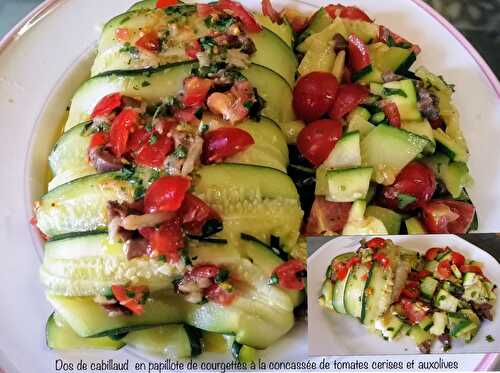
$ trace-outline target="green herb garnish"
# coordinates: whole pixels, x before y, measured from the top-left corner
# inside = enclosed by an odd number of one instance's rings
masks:
[[[404,97],[407,97],[407,95],[405,91],[401,89],[397,89],[384,87],[383,90],[383,95],[386,96],[396,95]]]
[[[417,200],[414,196],[402,193],[399,193],[397,198],[398,198],[399,203],[398,204],[399,209],[403,209],[407,207],[409,205],[413,203]]]
[[[216,284],[219,284],[225,281],[229,278],[229,272],[227,269],[221,268],[215,277],[214,280]]]

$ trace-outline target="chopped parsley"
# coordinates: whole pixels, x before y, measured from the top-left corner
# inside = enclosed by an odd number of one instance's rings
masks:
[[[221,268],[215,277],[214,280],[216,284],[219,284],[225,281],[229,278],[229,271],[226,269]]]
[[[209,16],[204,19],[205,26],[208,28],[213,28],[217,30],[222,32],[226,31],[227,28],[233,24],[236,23],[236,20],[228,15],[221,15],[217,17]]]
[[[217,45],[213,37],[209,36],[206,36],[199,39],[199,41],[203,51],[211,51],[213,47],[217,46]]]
[[[150,138],[148,142],[152,145],[156,143],[158,139],[158,136],[155,134],[153,134]]]
[[[203,115],[204,111],[204,108],[203,107],[199,107],[201,108],[198,108],[194,114],[195,115],[197,119],[201,119]]]
[[[180,145],[176,147],[173,153],[174,156],[179,159],[185,159],[187,156],[187,148],[182,145]]]
[[[185,17],[189,16],[195,13],[196,11],[196,6],[187,4],[184,4],[180,5],[176,5],[165,8],[165,11],[166,15],[172,16]]]
[[[398,198],[399,203],[398,204],[399,209],[403,209],[405,208],[416,201],[416,197],[413,196],[408,194],[400,193],[399,193],[397,198]]]
[[[126,42],[119,50],[119,52],[125,53],[129,53],[133,59],[138,59],[139,57],[139,49],[134,46],[133,46],[128,42]]]
[[[486,337],[486,341],[490,343],[495,341],[495,338],[491,335],[487,335]]]
[[[279,279],[276,273],[273,273],[270,278],[268,282],[268,285],[275,285],[279,284]]]
[[[143,81],[141,85],[142,87],[146,87],[151,85],[152,84],[148,81]]]
[[[201,122],[199,126],[198,132],[202,135],[206,133],[208,131],[209,127],[209,125],[205,123]]]

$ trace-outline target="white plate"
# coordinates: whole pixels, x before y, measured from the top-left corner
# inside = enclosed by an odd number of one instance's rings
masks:
[[[20,372],[49,372],[54,370],[54,360],[59,354],[46,350],[43,327],[50,308],[44,298],[38,278],[40,244],[33,238],[29,223],[32,202],[44,192],[48,150],[53,143],[71,95],[89,72],[81,58],[94,46],[99,34],[99,27],[107,20],[127,8],[134,0],[47,0],[13,29],[0,43],[0,110],[2,122],[0,126],[0,156],[4,163],[0,170],[2,205],[0,212],[0,240],[3,249],[0,267],[0,296],[2,308],[0,320],[0,367],[8,367],[8,373],[16,368]],[[500,111],[499,99],[500,85],[489,68],[473,49],[452,27],[420,1],[401,0],[388,2],[361,0],[356,2],[379,21],[420,44],[424,50],[419,60],[457,85],[456,101],[462,114],[462,125],[469,141],[472,153],[471,169],[477,184],[470,192],[478,209],[483,231],[500,231],[500,212],[495,195],[500,186],[500,177],[497,172],[500,160],[493,153],[499,133]],[[303,357],[306,348],[304,338],[294,338],[293,346],[283,341],[283,356]],[[323,2],[313,2],[313,6],[304,2],[289,0],[299,8],[311,11]],[[258,0],[249,0],[244,3],[253,8],[258,9]],[[126,350],[112,355],[117,359],[130,355]],[[100,359],[111,355],[84,353]],[[478,364],[483,357],[477,357],[466,364]],[[83,354],[64,355],[75,360]],[[278,7],[287,1],[276,1]],[[483,366],[490,364],[489,360],[483,360]],[[278,354],[273,354],[274,359],[279,358]]]
[[[309,296],[308,311],[309,324],[308,331],[310,354],[315,356],[328,355],[416,354],[415,343],[409,338],[402,338],[392,342],[386,342],[379,336],[368,332],[366,328],[356,319],[327,310],[319,305],[317,299],[319,295],[325,272],[329,264],[334,257],[343,253],[356,251],[362,236],[333,238],[316,251],[308,260],[308,292]],[[461,238],[454,235],[423,235],[421,236],[390,236],[391,240],[405,248],[411,249],[424,253],[429,247],[443,247],[448,246],[469,258],[479,261],[484,264],[484,272],[494,284],[500,284],[500,264],[491,255]],[[478,333],[471,343],[467,344],[460,341],[453,340],[452,354],[481,353],[496,352],[500,351],[500,317],[500,307],[495,307],[494,312],[494,322],[485,321]],[[432,353],[441,353],[441,344],[437,341],[433,346]],[[487,335],[495,336],[496,340],[490,343],[485,340]]]

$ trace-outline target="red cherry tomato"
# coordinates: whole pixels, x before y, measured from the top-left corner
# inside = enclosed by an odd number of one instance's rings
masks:
[[[478,274],[484,277],[484,275],[482,271],[480,266],[476,265],[463,265],[460,267],[459,268],[462,273],[466,273],[469,272]]]
[[[181,219],[177,217],[175,218],[163,223],[157,228],[143,228],[138,231],[144,237],[149,240],[151,251],[150,255],[153,257],[164,256],[170,262],[175,263],[179,261],[180,257],[179,250],[185,246],[184,238],[181,226]]]
[[[431,272],[430,272],[426,270],[422,270],[418,272],[418,278],[421,279],[422,279],[431,275]]]
[[[121,27],[119,28],[117,28],[115,32],[115,37],[118,41],[123,43],[128,41],[130,37],[130,34],[129,29]]]
[[[136,152],[140,150],[144,144],[145,144],[150,141],[152,133],[144,128],[145,127],[142,127],[137,129],[132,133],[130,134],[127,145],[127,150],[132,152]]]
[[[337,94],[338,82],[334,75],[326,72],[312,72],[305,75],[298,80],[293,92],[293,106],[296,116],[306,122],[318,120],[331,109]]]
[[[209,132],[204,136],[203,153],[202,158],[205,164],[211,163],[220,162],[226,158],[244,150],[254,143],[252,136],[247,132],[241,129],[234,127],[222,127]]]
[[[325,7],[325,9],[332,18],[334,19],[337,17],[345,18],[353,20],[359,20],[368,22],[372,22],[370,18],[362,10],[357,7],[353,6],[344,6],[339,4],[335,5],[332,4]]]
[[[157,0],[156,4],[156,8],[166,8],[170,6],[175,5],[177,4],[177,0]]]
[[[431,199],[436,189],[436,180],[433,171],[426,165],[418,161],[414,161],[407,165],[397,176],[394,183],[390,186],[386,186],[382,189],[381,198],[381,204],[389,208],[394,210],[411,211],[421,206]]]
[[[305,266],[303,262],[297,259],[293,259],[279,265],[274,271],[274,272],[278,278],[278,284],[281,288],[293,290],[300,290],[304,289],[304,278],[298,276],[299,273],[305,271]]]
[[[346,262],[346,267],[349,269],[355,265],[361,263],[361,258],[357,256],[355,256],[351,258]]]
[[[379,32],[378,39],[382,42],[388,44],[389,40],[389,36],[392,38],[394,43],[397,44],[404,44],[411,45],[411,51],[415,53],[415,54],[419,54],[421,50],[419,46],[415,44],[413,44],[409,42],[405,39],[397,34],[391,31],[387,28],[383,26],[379,26]]]
[[[342,135],[342,125],[338,120],[330,119],[323,119],[311,123],[302,129],[297,138],[297,146],[302,155],[314,165],[317,166],[321,165],[327,158],[339,139]]]
[[[367,67],[371,64],[371,60],[368,48],[364,42],[354,34],[348,35],[348,50],[349,62],[350,66],[355,73]]]
[[[183,101],[184,105],[189,106],[200,106],[204,104],[210,89],[213,85],[213,81],[209,79],[205,79],[197,77],[189,77],[184,82],[184,90]]]
[[[231,304],[234,300],[236,296],[235,292],[230,292],[216,284],[212,284],[210,287],[205,290],[205,295],[207,299],[215,303],[223,305],[227,305]]]
[[[422,205],[422,211],[424,224],[427,230],[431,233],[440,233],[463,234],[467,232],[473,220],[475,210],[473,205],[469,203],[447,199],[436,199],[428,202]]]
[[[149,213],[164,211],[177,211],[181,206],[187,192],[190,186],[190,181],[188,178],[180,176],[162,176],[151,184],[147,190],[144,199],[145,211]]]
[[[437,269],[438,274],[443,278],[445,279],[451,276],[452,272],[451,267],[451,262],[448,260],[444,260],[440,262],[439,263]]]
[[[382,105],[382,109],[387,118],[390,125],[396,128],[400,128],[401,126],[401,120],[399,110],[396,104],[392,102],[386,102]]]
[[[189,275],[189,277],[194,278],[212,278],[216,277],[219,272],[219,268],[215,265],[205,264],[207,265],[198,265],[192,269]]]
[[[411,299],[417,299],[420,294],[420,283],[417,281],[407,281],[405,288],[403,289],[401,294],[405,297]]]
[[[401,303],[402,309],[405,315],[412,324],[413,324],[417,323],[421,321],[426,317],[427,313],[426,309],[425,309],[417,304],[418,303],[414,303],[409,299],[405,298],[401,298]]]
[[[391,264],[389,259],[385,254],[380,252],[376,252],[373,256],[373,259],[378,262],[379,262],[381,266],[385,269],[387,269]]]
[[[384,248],[386,245],[386,240],[382,238],[378,237],[375,237],[366,242],[366,246],[371,249],[378,248]]]
[[[336,99],[330,112],[330,117],[340,119],[342,118],[356,108],[360,104],[369,96],[369,92],[367,88],[358,84],[346,84],[340,86],[338,90]]]
[[[158,135],[154,134],[149,137],[149,139],[137,152],[134,157],[135,162],[139,165],[159,168],[163,166],[166,156],[171,153],[174,147],[174,142],[171,138],[164,135]],[[153,144],[151,139],[156,139]]]
[[[139,123],[139,115],[134,109],[130,108],[124,108],[116,117],[113,121],[111,127],[109,134],[111,147],[114,153],[117,157],[121,157],[127,150],[127,144],[129,137],[130,133],[133,132]]]
[[[200,43],[196,40],[192,42],[186,47],[185,52],[187,56],[193,59],[196,59],[197,57],[197,53],[201,52],[201,47]]]
[[[345,279],[348,273],[348,269],[347,267],[344,263],[340,262],[337,262],[333,264],[333,269],[335,276],[334,280],[341,281]]]
[[[223,10],[232,12],[235,17],[239,18],[247,32],[254,33],[262,31],[262,27],[258,24],[252,14],[245,9],[240,3],[230,0],[219,0],[218,4],[218,8]]]
[[[91,149],[102,146],[108,143],[109,139],[109,137],[108,133],[102,132],[98,132],[94,134],[93,134],[90,141],[89,148],[90,149]]]
[[[262,14],[270,18],[273,23],[281,24],[283,21],[281,16],[279,12],[273,8],[273,7],[270,0],[262,0]]]
[[[152,31],[145,34],[139,39],[136,41],[135,45],[139,48],[152,52],[158,52],[161,48],[161,41],[159,37],[157,32]]]
[[[427,261],[431,261],[435,259],[438,255],[439,254],[445,251],[446,249],[438,247],[434,247],[428,249],[425,254],[425,257]]]
[[[120,108],[122,104],[122,93],[113,93],[103,97],[97,104],[94,108],[93,112],[91,114],[91,118],[93,119],[97,117],[104,116],[108,115],[116,109]]]
[[[221,222],[222,220],[219,214],[204,202],[204,201],[190,193],[187,192],[178,215],[182,216],[183,227],[189,234],[199,236],[203,234],[203,227],[208,221],[215,220]]]
[[[459,268],[464,265],[465,261],[465,257],[461,254],[457,252],[453,252],[451,253],[452,257],[451,259],[453,264],[454,264]]]
[[[314,236],[321,235],[328,233],[341,232],[347,221],[352,204],[349,202],[332,202],[328,201],[322,196],[316,196],[311,209],[304,232],[305,235]]]

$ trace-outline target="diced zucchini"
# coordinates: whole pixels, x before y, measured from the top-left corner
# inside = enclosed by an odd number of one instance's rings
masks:
[[[297,137],[300,132],[305,126],[304,122],[300,120],[294,120],[296,121],[282,122],[279,125],[285,136],[287,141],[287,144],[295,144],[296,142]]]
[[[433,319],[433,324],[431,328],[429,330],[430,333],[434,335],[439,336],[445,333],[445,329],[448,323],[448,318],[446,313],[444,312],[435,312],[432,317]]]
[[[417,106],[417,93],[413,81],[410,79],[404,79],[406,80],[394,81],[383,84],[383,88],[384,98],[391,101],[397,105],[401,119],[404,121],[418,121],[422,118]]]
[[[334,169],[343,168],[352,168],[361,166],[360,141],[360,133],[356,131],[357,132],[351,132],[344,134],[342,138],[338,140],[328,157],[324,162],[323,166]]]
[[[433,339],[433,336],[428,332],[424,330],[417,325],[413,325],[415,326],[412,326],[410,332],[409,331],[409,336],[413,339],[414,343],[418,346],[427,341]]]
[[[242,345],[234,340],[231,350],[232,356],[237,360],[241,362],[248,363],[253,362],[257,357],[257,350],[254,348],[246,345]]]
[[[316,181],[315,190],[315,195],[326,195],[328,192],[327,171],[328,173],[329,169],[325,166],[321,165],[316,169],[315,174]]]
[[[427,331],[433,326],[433,319],[432,315],[428,315],[417,324],[424,330]]]
[[[451,267],[451,269],[455,277],[459,279],[463,276],[462,275],[458,267],[454,264],[452,264]]]
[[[457,162],[467,162],[469,157],[469,153],[467,148],[456,141],[446,133],[440,128],[433,130],[434,137],[441,146],[445,153],[453,160]]]
[[[403,121],[401,124],[401,128],[408,131],[425,138],[430,141],[424,149],[424,153],[429,154],[434,153],[436,146],[435,139],[434,141],[433,131],[431,126],[427,119],[420,121]]]
[[[363,119],[367,120],[369,119],[371,115],[369,111],[366,108],[359,106],[349,113],[347,117],[347,121],[350,122],[353,118],[353,117],[358,115],[362,117]]]
[[[427,298],[425,299],[431,300],[436,290],[439,283],[439,281],[430,276],[427,276],[421,281],[420,288],[423,297]]]
[[[375,328],[380,331],[383,338],[390,341],[398,337],[402,330],[405,324],[401,319],[394,315],[390,312],[387,312],[384,316],[380,318],[375,321]]]
[[[439,264],[440,263],[435,260],[431,261],[427,261],[425,265],[424,269],[432,273],[433,274],[435,273]]]
[[[456,312],[458,307],[459,301],[459,299],[458,299],[447,291],[441,288],[435,297],[435,306],[444,311],[452,312]]]
[[[348,121],[347,131],[350,132],[355,132],[355,131],[359,132],[362,139],[376,127],[371,123],[367,120],[371,117],[370,116],[369,112],[365,109],[368,114],[368,118],[365,118],[365,115],[357,114],[351,117]]]
[[[408,234],[425,234],[427,233],[424,227],[420,221],[415,217],[413,217],[406,220],[405,221],[406,228]]]
[[[399,234],[402,219],[401,215],[394,211],[380,206],[371,205],[367,207],[365,215],[374,217],[380,220],[384,225],[387,230],[388,234],[393,235]]]
[[[439,175],[439,176],[444,183],[446,188],[453,198],[458,198],[462,193],[465,187],[470,185],[472,180],[466,163],[460,162],[451,162],[448,166],[444,167]]]
[[[333,63],[332,73],[337,79],[340,83],[342,80],[343,75],[345,68],[345,64],[346,54],[345,50],[341,50],[337,55],[335,58],[334,65]]]
[[[370,84],[370,93],[377,96],[383,96],[383,84],[374,82],[373,82],[371,83]]]
[[[375,124],[378,124],[384,121],[386,117],[384,113],[385,112],[378,112],[374,114],[373,114],[370,119],[370,123],[371,122]]]
[[[314,71],[320,71],[329,72],[332,70],[335,60],[335,54],[332,47],[330,40],[324,40],[319,38],[314,40],[304,56],[298,68],[298,73],[302,76]]]
[[[325,9],[326,8],[321,7],[311,18],[308,27],[300,35],[297,41],[301,43],[311,35],[318,33],[327,28],[332,22],[332,18]],[[296,49],[303,52],[306,50],[301,49],[301,44]]]
[[[423,151],[429,140],[412,133],[390,126],[380,124],[369,133],[361,142],[361,155],[364,164],[374,167],[372,178],[375,182],[386,185],[391,185],[399,172],[419,154]]]
[[[360,199],[364,199],[367,194],[373,169],[370,167],[359,167],[357,168],[353,168],[337,170],[331,170],[327,172],[328,192],[326,196],[327,200],[335,202],[351,202]]]
[[[358,235],[362,234],[373,235],[379,235],[387,234],[387,230],[382,222],[378,219],[372,216],[364,217],[365,212],[366,208],[366,200],[357,200],[352,203],[347,222],[343,229],[342,235]]]

